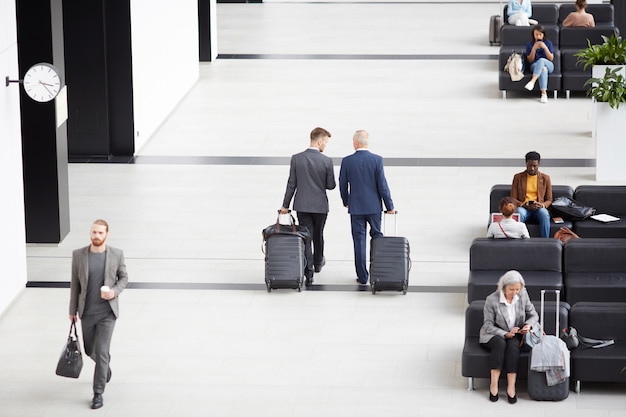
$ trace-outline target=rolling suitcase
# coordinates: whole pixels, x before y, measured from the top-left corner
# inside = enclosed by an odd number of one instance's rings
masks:
[[[408,287],[409,273],[411,265],[410,256],[410,246],[408,240],[404,237],[395,236],[397,232],[396,214],[390,215],[384,213],[384,227],[383,231],[386,232],[387,226],[387,216],[393,216],[394,224],[394,236],[385,236],[372,239],[370,253],[370,283],[372,294],[376,294],[377,291],[390,290],[401,291],[406,294]]]
[[[502,17],[503,7],[501,0],[499,4],[500,11],[500,15],[493,15],[490,17],[489,32],[489,42],[491,46],[500,45],[501,43],[500,34],[501,36],[501,30],[503,23],[503,15]]]
[[[489,42],[491,46],[498,45],[501,43],[500,38],[500,34],[502,26],[502,15],[493,15],[490,17],[489,32]]]
[[[270,225],[262,231],[264,242],[263,252],[265,253],[265,281],[268,293],[273,289],[294,289],[301,290],[304,279],[304,274],[306,261],[305,254],[305,243],[311,237],[308,228],[296,225],[294,217],[290,215],[290,224],[286,225],[280,223],[280,214],[275,225]]]
[[[566,399],[569,394],[569,377],[567,377],[561,382],[555,385],[549,386],[546,377],[546,372],[540,372],[532,369],[532,356],[534,351],[532,349],[530,353],[527,387],[529,396],[533,399],[539,401],[560,401]],[[559,342],[563,342],[558,338],[560,333],[559,329],[560,295],[560,290],[555,290],[556,296],[556,331],[555,336],[544,336],[538,343],[545,343],[542,341],[549,337],[556,337]],[[544,314],[545,290],[541,290],[540,322],[541,328],[543,330]],[[569,361],[569,351],[566,359]],[[569,371],[569,366],[567,363],[566,367]]]

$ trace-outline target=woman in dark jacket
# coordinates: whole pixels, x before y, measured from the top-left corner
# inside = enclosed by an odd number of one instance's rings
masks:
[[[547,97],[548,75],[554,71],[554,50],[552,42],[548,40],[545,29],[542,25],[538,24],[533,27],[532,34],[532,41],[526,45],[526,56],[530,65],[530,69],[533,74],[530,81],[525,86],[526,90],[533,91],[537,79],[539,82],[539,88],[541,92],[540,103],[547,103]]]

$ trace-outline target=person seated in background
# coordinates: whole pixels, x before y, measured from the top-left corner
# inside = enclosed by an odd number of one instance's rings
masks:
[[[499,203],[499,209],[504,218],[499,222],[492,222],[488,228],[487,237],[500,238],[529,238],[530,236],[525,223],[514,220],[511,216],[516,212],[517,206],[516,201],[511,197],[503,197]]]
[[[587,4],[586,0],[576,0],[575,5],[577,10],[568,14],[562,24],[563,27],[595,27],[595,23],[593,15],[586,12],[586,8]]]
[[[532,11],[531,0],[509,0],[507,14],[508,23],[512,25],[521,26],[529,26],[532,22],[529,20],[532,15]]]
[[[528,42],[526,46],[526,55],[532,74],[531,80],[523,87],[529,91],[533,91],[537,79],[539,82],[539,88],[541,93],[540,102],[544,104],[548,102],[547,97],[547,91],[549,74],[553,72],[555,67],[553,62],[554,56],[554,48],[552,42],[547,39],[546,31],[544,27],[538,24],[533,27],[532,34],[532,41]]]
[[[550,231],[550,214],[547,209],[551,205],[553,198],[551,180],[549,176],[539,171],[540,160],[541,158],[538,152],[532,151],[527,153],[525,157],[526,163],[526,170],[514,175],[510,195],[518,205],[517,211],[520,215],[520,221],[525,223],[530,218],[534,218],[539,222],[541,234],[541,237],[549,237]]]

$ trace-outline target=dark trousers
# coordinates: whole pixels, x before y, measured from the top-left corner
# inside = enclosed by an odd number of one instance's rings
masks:
[[[85,352],[95,363],[93,386],[93,392],[102,394],[105,390],[107,375],[109,370],[110,352],[109,354],[112,336],[116,321],[115,315],[111,312],[104,315],[86,315],[81,317],[81,321],[83,334],[83,340]]]
[[[494,336],[486,343],[481,343],[481,345],[490,351],[489,363],[490,369],[499,369],[507,373],[517,373],[520,355],[521,347],[520,348],[521,337],[517,336],[510,339],[506,339],[499,336]]]
[[[306,278],[312,278],[314,271],[314,266],[322,264],[324,256],[324,243],[323,232],[327,217],[327,213],[317,213],[297,212],[298,221],[300,226],[304,226],[308,228],[313,238],[305,246],[305,255],[307,264],[305,274]]]
[[[381,227],[381,213],[375,213],[377,214],[361,215],[351,215],[351,227],[354,247],[355,265],[358,280],[364,284],[368,282],[368,273],[366,265],[367,223],[370,227],[370,234],[371,238],[382,236]]]

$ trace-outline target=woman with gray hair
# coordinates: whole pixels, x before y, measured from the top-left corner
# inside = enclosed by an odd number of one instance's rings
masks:
[[[490,351],[489,365],[491,370],[490,377],[490,388],[489,399],[493,402],[498,401],[498,384],[502,369],[507,374],[507,394],[508,402],[512,404],[517,403],[516,390],[515,386],[519,360],[523,337],[538,320],[538,315],[531,301],[525,288],[525,281],[518,271],[512,270],[505,273],[498,281],[497,290],[486,298],[484,309],[484,321],[480,331],[479,341],[482,346]]]

